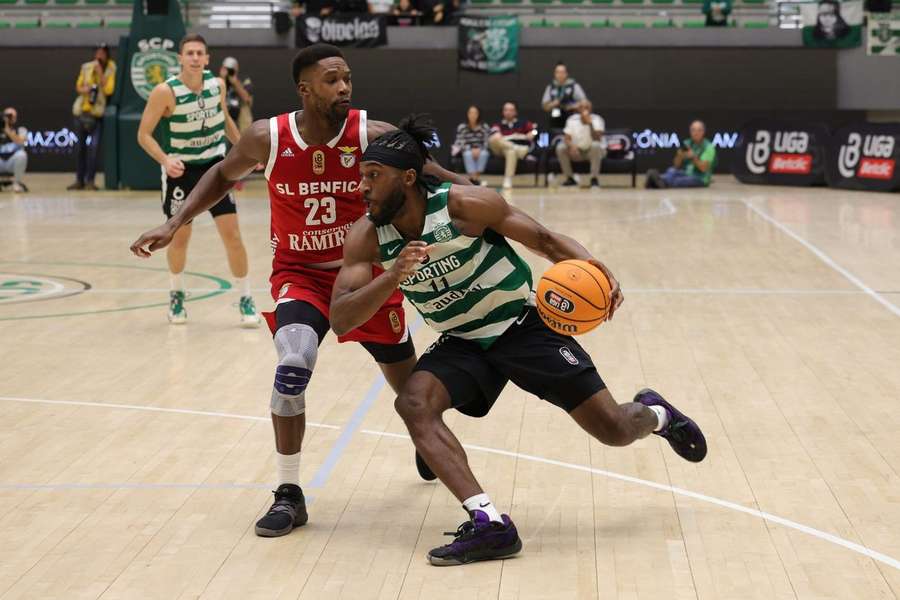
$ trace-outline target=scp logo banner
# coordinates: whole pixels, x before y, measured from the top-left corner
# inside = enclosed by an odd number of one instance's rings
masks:
[[[828,138],[828,133],[824,126],[782,123],[771,121],[758,120],[747,124],[742,130],[737,145],[738,151],[743,160],[738,160],[733,166],[735,176],[742,182],[758,184],[793,185],[812,185],[824,183],[824,146]]]
[[[900,158],[900,124],[883,124],[859,123],[842,128],[836,132],[828,149],[827,169],[826,174],[830,186],[851,189],[889,191],[900,189],[900,172],[897,168],[897,162]]]

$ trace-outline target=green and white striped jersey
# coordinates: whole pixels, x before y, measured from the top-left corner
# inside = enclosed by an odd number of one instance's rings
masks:
[[[174,111],[170,117],[165,118],[166,124],[164,151],[170,156],[180,159],[186,164],[201,164],[226,155],[225,136],[225,115],[221,107],[221,93],[219,81],[208,69],[203,71],[203,89],[199,95],[194,93],[178,77],[171,77],[164,82],[173,90],[176,103]]]
[[[532,292],[532,275],[529,267],[515,252],[504,237],[488,229],[479,238],[462,235],[453,224],[447,209],[450,183],[446,183],[426,194],[426,218],[421,239],[432,246],[427,263],[419,266],[417,272],[400,285],[401,291],[416,308],[429,326],[440,332],[476,342],[486,349],[519,317]],[[376,228],[382,265],[389,270],[406,242],[394,226],[389,224]]]

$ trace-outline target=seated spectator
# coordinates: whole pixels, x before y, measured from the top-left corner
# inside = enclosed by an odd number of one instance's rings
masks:
[[[732,0],[704,0],[702,11],[706,16],[706,26],[728,26],[728,18],[732,9]]]
[[[606,153],[606,146],[604,138],[605,122],[599,115],[592,113],[592,105],[590,101],[586,100],[581,103],[579,112],[570,116],[567,121],[564,130],[564,140],[556,146],[556,152],[565,180],[562,186],[573,186],[577,185],[573,172],[572,161],[579,162],[590,161],[590,187],[600,187],[599,176],[601,162]]]
[[[369,13],[369,6],[367,0],[334,0],[335,8],[335,13],[344,14],[352,14]]]
[[[392,21],[394,25],[401,26],[410,26],[420,24],[421,13],[413,3],[412,0],[398,0],[398,2],[394,7],[392,13],[393,17]]]
[[[551,83],[546,87],[541,101],[543,110],[549,114],[549,126],[551,130],[561,130],[565,127],[568,117],[576,113],[581,102],[588,99],[582,87],[573,79],[569,78],[567,67],[561,62],[556,65]]]
[[[377,15],[389,15],[392,13],[394,6],[394,0],[368,0],[368,9],[369,13]]]
[[[481,184],[480,177],[485,170],[490,154],[488,150],[488,142],[491,131],[487,124],[482,121],[479,108],[473,104],[467,111],[467,121],[458,125],[452,152],[454,156],[461,153],[467,174],[475,185]]]
[[[24,184],[23,177],[26,170],[28,158],[25,149],[27,137],[27,131],[25,127],[17,126],[17,110],[12,107],[6,107],[3,112],[3,128],[0,132],[0,174],[13,174],[13,183],[12,188],[15,193],[27,192],[27,188]]]
[[[709,187],[716,158],[716,150],[714,146],[705,136],[705,126],[702,121],[696,120],[690,125],[690,139],[684,140],[683,144],[676,153],[674,160],[674,166],[661,175],[655,168],[647,171],[646,188],[691,187]]]
[[[424,24],[433,25],[442,25],[447,24],[447,10],[443,0],[420,0],[421,5],[424,18],[423,20]]]
[[[512,179],[515,174],[518,160],[523,159],[533,147],[536,130],[534,123],[519,118],[516,103],[508,100],[504,105],[502,111],[502,120],[492,127],[489,142],[489,150],[496,155],[505,157],[505,169],[503,183],[503,189],[512,189]]]
[[[333,13],[335,9],[335,0],[293,0],[291,12],[296,19],[302,15],[325,17]]]

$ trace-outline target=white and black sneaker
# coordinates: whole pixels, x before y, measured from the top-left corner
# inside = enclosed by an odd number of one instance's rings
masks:
[[[285,535],[291,532],[293,528],[303,526],[308,520],[308,515],[302,490],[299,486],[292,484],[282,484],[274,492],[275,500],[267,513],[257,521],[255,528],[256,535],[263,537],[277,537]]]

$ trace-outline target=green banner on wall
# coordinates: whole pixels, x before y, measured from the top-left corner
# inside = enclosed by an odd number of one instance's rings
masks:
[[[459,65],[461,69],[490,73],[502,73],[516,70],[518,62],[518,52],[520,25],[516,16],[485,17],[471,17],[465,16],[460,19],[458,30],[458,47]]]
[[[134,0],[131,29],[127,38],[123,37],[125,52],[119,51],[119,71],[122,75],[117,95],[118,106],[116,112],[106,118],[115,118],[116,124],[108,130],[115,132],[115,136],[105,137],[104,164],[111,160],[116,160],[117,181],[109,181],[106,187],[124,187],[134,189],[159,189],[161,184],[161,167],[137,144],[137,133],[140,119],[148,97],[154,86],[179,73],[178,45],[186,32],[178,1],[168,0],[166,12],[158,14],[148,14],[143,0]]]

